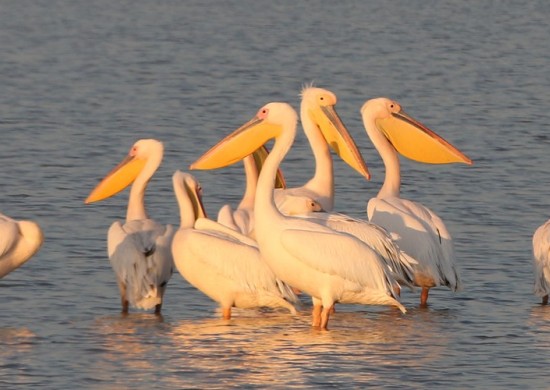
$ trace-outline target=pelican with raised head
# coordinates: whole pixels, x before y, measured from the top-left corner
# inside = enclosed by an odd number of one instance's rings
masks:
[[[0,213],[0,279],[22,265],[38,252],[44,240],[43,233],[40,227],[36,222],[23,220],[17,221]]]
[[[291,195],[305,196],[318,202],[324,211],[331,212],[334,206],[334,174],[333,162],[330,149],[334,150],[346,163],[364,177],[370,180],[370,173],[353,139],[345,127],[336,110],[337,98],[333,92],[325,89],[313,87],[305,87],[301,93],[300,116],[304,132],[312,150],[315,162],[315,169],[314,176],[306,183],[300,187],[280,189],[275,189],[275,199],[277,206],[284,202],[284,197]]]
[[[173,185],[180,211],[180,227],[175,234],[172,244],[172,251],[175,264],[179,272],[188,282],[220,305],[224,319],[230,319],[232,307],[244,308],[277,307],[288,309],[293,315],[297,312],[291,302],[297,299],[291,288],[279,281],[261,257],[255,241],[214,221],[208,220],[202,202],[202,187],[192,175],[177,170],[173,176]]]
[[[389,269],[379,255],[363,242],[355,237],[303,219],[283,215],[274,204],[274,180],[278,168],[293,143],[296,133],[297,115],[290,105],[276,102],[267,104],[259,110],[256,116],[209,150],[192,165],[191,169],[216,169],[238,161],[269,140],[275,138],[275,144],[260,173],[255,199],[254,210],[256,237],[261,254],[273,271],[281,280],[311,296],[313,301],[312,325],[327,329],[330,311],[335,302],[386,305],[393,305],[405,313],[405,309],[397,300],[392,289],[395,282]]]
[[[167,284],[173,273],[173,261],[171,253],[171,245],[174,229],[171,225],[164,226],[149,218],[144,202],[145,191],[148,183],[160,165],[163,157],[163,143],[153,139],[143,139],[137,141],[131,148],[127,157],[98,184],[85,201],[87,204],[99,201],[115,195],[132,184],[129,199],[125,222],[115,221],[108,230],[108,255],[119,286],[123,313],[127,313],[130,306],[145,310],[155,308],[155,313],[160,314]]]
[[[400,197],[401,178],[398,152],[406,157],[419,162],[438,164],[463,162],[471,165],[471,160],[460,151],[428,128],[404,112],[398,103],[386,98],[378,98],[366,101],[361,109],[361,113],[366,132],[381,156],[386,170],[384,183],[377,196],[369,200],[367,208],[368,219],[400,237],[397,242],[400,248],[417,261],[414,271],[414,283],[422,288],[420,304],[426,306],[430,288],[443,285],[447,286],[454,291],[460,289],[461,285],[459,274],[455,266],[455,255],[451,236],[442,220],[432,211],[421,204]]]

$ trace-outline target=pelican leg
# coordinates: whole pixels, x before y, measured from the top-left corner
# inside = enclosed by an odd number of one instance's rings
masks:
[[[397,284],[395,284],[393,288],[394,292],[394,294],[398,297],[400,297],[401,289],[399,285]]]
[[[159,315],[161,314],[162,302],[156,305],[155,306],[155,315]]]
[[[121,299],[122,312],[123,314],[127,314],[129,310],[129,303],[126,296],[126,286],[123,282],[119,281],[118,283]]]
[[[427,287],[422,287],[421,297],[420,304],[422,307],[426,307],[429,293],[429,288]]]
[[[231,319],[231,307],[227,308],[222,308],[222,313],[223,319],[227,320]]]
[[[335,308],[335,304],[333,304],[329,309],[329,313],[332,314],[334,314],[336,312]]]
[[[323,307],[319,301],[319,303],[315,302],[313,305],[313,309],[311,312],[311,318],[312,318],[311,322],[311,326],[313,326],[317,327],[321,326],[321,313],[323,309]]]
[[[549,295],[546,295],[542,297],[542,305],[547,305],[548,303],[548,301]]]
[[[331,309],[333,309],[334,305],[331,305],[331,306],[327,308],[323,308],[321,315],[321,326],[320,324],[321,329],[326,330],[328,330],[328,323],[331,312]]]

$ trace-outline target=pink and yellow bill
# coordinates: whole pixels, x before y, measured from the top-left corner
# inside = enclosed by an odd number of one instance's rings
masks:
[[[459,150],[434,132],[401,110],[384,119],[377,119],[376,124],[399,153],[408,158],[418,162],[436,164],[461,163],[472,164],[472,160]]]
[[[86,205],[87,204],[103,200],[112,196],[120,192],[133,183],[133,182],[144,167],[146,160],[136,158],[132,156],[127,156],[121,163],[105,176],[105,177],[92,191],[85,201]]]

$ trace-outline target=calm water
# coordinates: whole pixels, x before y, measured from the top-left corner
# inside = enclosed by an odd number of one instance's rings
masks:
[[[532,294],[531,241],[533,230],[550,216],[549,181],[550,26],[550,6],[547,2],[469,1],[312,2],[206,1],[0,1],[0,210],[13,217],[35,219],[47,235],[42,249],[32,260],[0,281],[0,388],[225,388],[233,386],[292,388],[315,387],[458,388],[546,388],[550,346],[550,308],[542,307]],[[405,316],[384,308],[340,305],[329,332],[310,330],[308,301],[298,317],[275,311],[237,311],[232,321],[222,321],[216,305],[175,274],[168,287],[162,320],[147,312],[120,316],[118,290],[106,254],[106,232],[112,220],[124,218],[127,193],[89,207],[82,201],[103,175],[120,161],[137,138],[154,137],[166,142],[165,160],[151,184],[146,201],[153,218],[177,225],[178,213],[169,178],[175,169],[184,169],[218,139],[248,119],[265,102],[282,99],[298,107],[300,86],[313,81],[339,95],[338,111],[364,154],[374,179],[367,183],[338,160],[336,209],[363,218],[367,200],[376,194],[384,175],[381,162],[363,130],[358,109],[366,99],[386,95],[400,101],[406,110],[455,144],[474,160],[474,166],[431,166],[403,161],[403,196],[423,202],[441,215],[454,237],[465,289],[456,295],[443,288],[432,292],[429,309],[418,309],[418,293],[404,292]],[[240,165],[217,172],[195,172],[202,183],[207,210],[214,216],[222,204],[238,202],[244,183]],[[311,153],[302,134],[283,166],[290,184],[302,184],[312,173]]]

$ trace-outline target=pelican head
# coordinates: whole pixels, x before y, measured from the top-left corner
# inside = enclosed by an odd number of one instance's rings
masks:
[[[256,150],[262,145],[271,139],[279,137],[286,125],[290,128],[294,128],[294,133],[288,133],[289,136],[295,137],[295,128],[297,121],[297,115],[294,109],[287,103],[273,102],[267,104],[258,110],[257,114],[250,120],[212,147],[190,166],[191,169],[215,169],[227,166],[241,160]]]
[[[306,115],[320,129],[328,145],[349,165],[366,178],[370,180],[370,174],[364,160],[351,136],[336,111],[337,98],[335,94],[325,89],[313,87],[307,87],[302,90],[302,95],[301,114],[303,119]]]
[[[188,173],[178,170],[172,175],[173,188],[175,189],[177,197],[177,191],[185,191],[192,206],[193,216],[193,221],[199,218],[207,218],[204,206],[202,200],[202,188],[200,184],[194,176]]]
[[[138,176],[144,169],[147,161],[154,158],[160,160],[155,162],[157,166],[162,158],[163,152],[163,144],[159,141],[152,139],[142,139],[134,143],[125,159],[106,175],[102,181],[96,186],[85,201],[86,204],[96,202],[113,196],[120,192],[134,182]]]
[[[379,130],[396,150],[405,157],[420,162],[437,164],[460,163],[472,164],[472,160],[455,147],[427,127],[404,112],[398,102],[385,98],[377,98],[366,101],[360,110],[367,131],[373,125]]]

